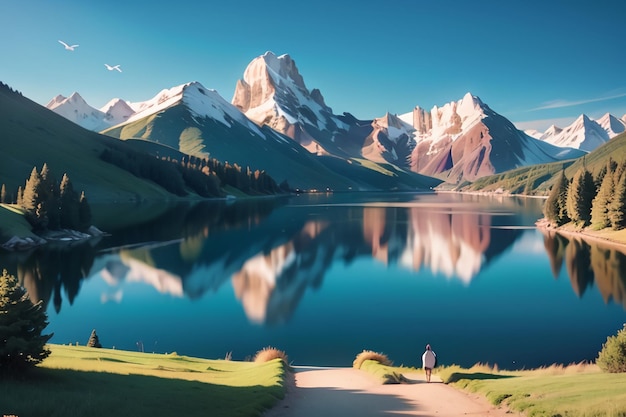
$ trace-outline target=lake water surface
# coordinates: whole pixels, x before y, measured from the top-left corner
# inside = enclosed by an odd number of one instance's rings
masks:
[[[450,194],[378,194],[301,195],[287,198],[174,206],[96,208],[100,226],[112,235],[80,246],[42,248],[27,254],[1,254],[0,263],[21,280],[33,299],[45,301],[54,343],[86,343],[94,327],[104,347],[151,352],[167,352],[211,358],[247,359],[266,345],[284,350],[293,364],[351,366],[353,358],[364,349],[385,353],[398,365],[419,366],[424,345],[430,342],[443,364],[469,366],[480,361],[509,369],[594,360],[609,335],[615,334],[626,320],[626,255],[619,251],[551,235],[545,236],[533,226],[541,214],[542,200]]]

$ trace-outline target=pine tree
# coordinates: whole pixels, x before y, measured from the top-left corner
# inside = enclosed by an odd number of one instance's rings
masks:
[[[78,218],[79,216],[78,223],[79,227],[78,230],[82,231],[86,231],[91,225],[92,220],[92,216],[90,207],[86,197],[84,191],[80,194],[78,209]]]
[[[35,166],[32,171],[28,180],[27,180],[23,191],[22,202],[21,206],[28,212],[34,212],[40,200],[41,186],[41,178]]]
[[[46,163],[44,163],[40,174],[42,181],[41,191],[42,190],[41,200],[44,204],[48,218],[48,228],[55,230],[60,228],[60,193],[59,186],[57,182]]]
[[[17,191],[16,204],[19,206],[23,206],[23,190],[22,186],[19,186]]]
[[[583,168],[576,173],[568,189],[567,198],[567,213],[572,222],[578,225],[585,226],[589,224],[591,219],[591,210],[593,198],[595,197],[595,187],[591,173],[587,170]]]
[[[609,207],[608,214],[611,225],[614,230],[620,230],[626,227],[626,175],[623,175],[620,181],[615,186],[614,197]]]
[[[102,348],[100,341],[95,329],[93,329],[87,343],[87,347]]]
[[[34,167],[29,178],[26,182],[24,189],[21,206],[25,209],[27,218],[33,226],[35,228],[45,228],[48,223],[46,203],[45,198],[46,194],[43,188],[43,184],[41,176],[38,172],[36,167]]]
[[[80,217],[79,212],[79,198],[77,194],[74,190],[70,179],[68,175],[64,173],[60,186],[60,227],[66,229],[79,230],[79,221]]]
[[[557,178],[545,203],[544,208],[544,215],[546,219],[558,226],[562,225],[570,221],[567,215],[566,206],[566,201],[568,186],[568,182],[563,170],[561,171],[561,175]]]
[[[19,285],[17,279],[4,270],[0,279],[0,373],[10,373],[34,366],[46,358],[51,353],[44,346],[53,335],[41,335],[48,323],[42,300],[35,304],[31,301],[25,289]]]
[[[609,215],[609,211],[610,205],[613,199],[614,188],[613,173],[611,172],[607,172],[603,179],[597,194],[592,203],[591,220],[591,224],[596,231],[611,226],[611,221]]]

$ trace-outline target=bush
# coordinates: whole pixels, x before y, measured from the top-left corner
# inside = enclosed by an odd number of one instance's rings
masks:
[[[626,372],[626,323],[624,326],[615,336],[609,336],[604,344],[602,349],[599,353],[596,363],[603,371],[611,373],[621,373]]]
[[[4,270],[0,278],[0,374],[18,372],[26,368],[32,367],[44,360],[51,352],[44,346],[53,335],[42,335],[41,333],[48,323],[46,314],[41,301],[36,304],[32,303],[25,289],[20,285],[15,277]]]
[[[384,354],[371,351],[367,350],[363,350],[362,352],[358,354],[353,362],[353,368],[360,369],[363,363],[368,360],[372,360],[378,362],[383,365],[389,366],[393,365],[392,361]]]
[[[253,362],[259,363],[266,362],[270,361],[277,358],[281,359],[285,364],[288,364],[288,358],[285,352],[280,350],[273,347],[268,346],[257,352],[253,360]]]

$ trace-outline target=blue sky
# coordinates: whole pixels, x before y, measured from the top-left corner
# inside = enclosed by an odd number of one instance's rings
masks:
[[[319,88],[334,113],[350,112],[361,119],[380,117],[386,112],[405,113],[417,105],[427,109],[460,99],[468,91],[478,96],[494,110],[515,122],[544,121],[533,125],[545,129],[554,119],[562,128],[583,112],[595,118],[609,112],[621,118],[626,112],[626,70],[625,33],[626,2],[622,0],[579,1],[575,0],[388,0],[384,1],[354,0],[268,0],[264,2],[241,0],[156,2],[152,1],[0,0],[3,18],[0,27],[0,80],[42,105],[58,94],[68,96],[77,90],[91,106],[100,107],[116,96],[131,101],[149,100],[161,90],[195,80],[231,100],[236,83],[251,60],[269,50],[277,54],[288,53],[295,60],[308,88]],[[81,45],[73,52],[65,50],[58,40]],[[103,64],[120,65],[124,72],[108,71]]]

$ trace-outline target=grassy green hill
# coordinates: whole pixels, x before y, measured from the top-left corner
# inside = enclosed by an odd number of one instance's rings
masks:
[[[133,139],[141,139],[162,144],[182,152],[188,152],[196,156],[214,158],[223,162],[236,163],[243,167],[249,166],[253,170],[265,170],[279,183],[285,180],[293,187],[308,189],[329,187],[337,189],[347,189],[355,185],[353,181],[339,176],[320,163],[314,161],[308,152],[290,141],[279,143],[273,138],[273,132],[265,131],[267,138],[263,138],[245,127],[235,123],[230,127],[211,119],[204,119],[200,124],[183,104],[170,107],[157,115],[152,115],[125,125],[114,127],[103,132],[107,135],[124,140]]]
[[[0,183],[5,184],[9,193],[14,194],[19,186],[23,186],[35,166],[39,171],[45,162],[59,182],[64,173],[68,174],[76,190],[85,192],[90,201],[126,201],[142,199],[161,199],[173,197],[168,192],[151,182],[140,179],[123,170],[101,160],[99,156],[105,148],[119,146],[119,141],[84,129],[2,85],[0,89],[0,175]]]
[[[102,132],[107,135],[124,140],[141,139],[165,145],[173,149],[200,157],[210,157],[225,162],[236,163],[241,166],[265,171],[279,183],[287,181],[292,188],[324,190],[328,188],[339,191],[365,189],[378,190],[428,188],[436,186],[440,181],[429,177],[407,172],[391,166],[384,166],[361,160],[353,160],[337,157],[319,157],[312,154],[289,138],[281,135],[267,127],[259,128],[259,133],[235,121],[231,121],[231,127],[209,118],[199,118],[193,115],[184,104],[180,103],[168,108],[157,114],[123,125],[113,127]],[[144,149],[148,149],[148,145],[143,144]]]
[[[51,355],[40,365],[29,373],[17,378],[0,380],[0,409],[5,415],[26,416],[63,416],[67,417],[88,416],[202,416],[225,417],[233,416],[248,417],[258,416],[285,395],[287,366],[278,359],[267,362],[250,362],[230,360],[214,360],[189,357],[176,354],[155,354],[79,346],[48,345]]]
[[[476,191],[493,192],[497,190],[520,194],[546,195],[555,180],[556,176],[564,169],[567,178],[571,178],[583,165],[595,175],[606,163],[610,157],[619,162],[626,159],[626,132],[615,137],[605,144],[581,158],[566,161],[534,165],[516,169],[502,173],[481,178],[471,183],[465,183],[458,186],[455,190],[466,191]]]

